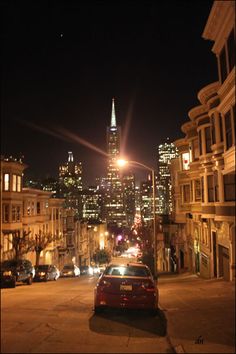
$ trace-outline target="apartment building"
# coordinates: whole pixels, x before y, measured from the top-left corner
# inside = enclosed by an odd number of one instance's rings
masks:
[[[37,189],[29,188],[23,188],[23,184],[22,180],[24,171],[28,166],[21,161],[13,158],[6,158],[2,157],[1,160],[1,247],[1,259],[3,260],[15,257],[12,241],[16,234],[22,238],[24,234],[28,234],[29,241],[40,242],[50,235],[52,240],[40,254],[40,262],[45,263],[54,263],[59,265],[59,258],[63,265],[63,256],[59,257],[59,251],[60,247],[64,247],[62,211],[64,199],[51,198],[52,193]],[[35,252],[32,249],[24,253],[24,257],[28,259],[34,264],[36,260]]]
[[[188,114],[190,120],[182,125],[181,129],[185,137],[174,142],[179,152],[179,158],[173,160],[171,166],[172,176],[174,211],[171,218],[177,225],[177,231],[172,240],[172,244],[176,251],[178,270],[188,269],[206,278],[217,278],[222,277],[227,280],[233,280],[235,276],[235,139],[235,5],[235,1],[215,1],[213,5],[202,36],[204,39],[213,41],[212,51],[216,55],[218,66],[218,80],[202,88],[197,95],[200,105],[192,108]]]

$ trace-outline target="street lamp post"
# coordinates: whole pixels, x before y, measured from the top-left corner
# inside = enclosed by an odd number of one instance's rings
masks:
[[[154,169],[142,163],[135,161],[128,161],[121,159],[117,161],[118,165],[121,167],[125,166],[128,162],[131,165],[138,166],[142,167],[150,171],[151,171],[152,177],[152,182],[153,196],[152,194],[153,200],[153,238],[154,258],[154,274],[155,280],[157,277],[157,250],[156,231],[156,190],[155,177],[155,173]]]

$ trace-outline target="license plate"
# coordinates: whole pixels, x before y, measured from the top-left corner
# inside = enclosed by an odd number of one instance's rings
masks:
[[[132,285],[120,285],[120,290],[131,291],[132,291]]]

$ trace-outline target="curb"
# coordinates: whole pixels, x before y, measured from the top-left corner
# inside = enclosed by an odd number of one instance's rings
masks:
[[[166,324],[166,337],[167,341],[169,344],[174,353],[185,353],[185,351],[182,345],[181,344],[177,345],[174,345],[172,342],[172,340],[168,333],[168,325],[167,327],[168,320],[164,312],[166,312],[166,310],[161,307],[159,303],[158,305],[158,309],[162,312],[159,312],[159,315],[163,320]]]

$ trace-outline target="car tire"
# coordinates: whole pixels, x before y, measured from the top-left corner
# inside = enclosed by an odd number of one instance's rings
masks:
[[[16,279],[15,276],[10,285],[11,288],[15,288],[16,286]]]
[[[27,280],[27,284],[29,285],[32,285],[32,281],[33,281],[32,275],[31,274]]]

